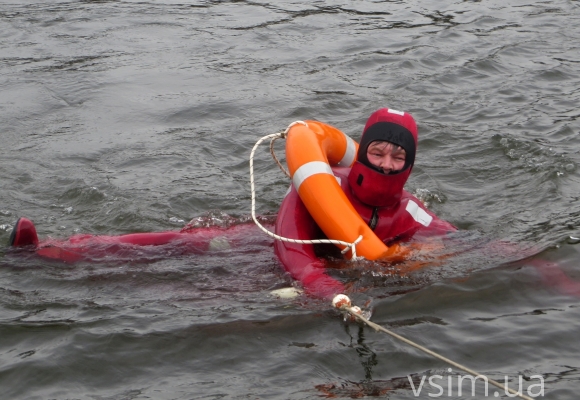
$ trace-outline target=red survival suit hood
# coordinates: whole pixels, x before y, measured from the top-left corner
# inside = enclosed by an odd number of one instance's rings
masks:
[[[349,182],[352,192],[361,202],[374,207],[392,207],[400,201],[404,186],[411,172],[414,163],[418,140],[418,135],[415,121],[410,114],[386,108],[382,108],[374,112],[367,121],[361,137],[357,158],[357,162],[353,165],[348,177]],[[394,173],[385,174],[370,163],[367,157],[367,149],[370,143],[377,140],[390,142],[402,147],[406,153],[406,160],[402,170]]]

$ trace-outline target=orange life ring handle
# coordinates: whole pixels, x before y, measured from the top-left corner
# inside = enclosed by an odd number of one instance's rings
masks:
[[[286,159],[291,177],[295,188],[312,217],[329,239],[334,239],[352,243],[362,235],[362,241],[356,245],[356,254],[370,260],[390,257],[398,246],[387,247],[375,234],[359,215],[346,196],[332,171],[331,166],[350,167],[355,163],[359,144],[335,127],[316,121],[305,121],[306,125],[296,124],[290,127],[287,134],[286,149]],[[344,245],[339,248],[344,249]]]

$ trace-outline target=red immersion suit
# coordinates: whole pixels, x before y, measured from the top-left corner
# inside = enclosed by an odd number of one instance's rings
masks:
[[[427,236],[441,235],[458,230],[453,225],[440,219],[424,207],[418,199],[403,189],[414,163],[417,144],[417,129],[414,120],[409,114],[387,109],[380,109],[371,115],[364,129],[355,163],[352,168],[332,168],[333,172],[346,196],[359,214],[374,232],[385,244],[390,245],[396,242],[407,241],[419,234]],[[316,256],[314,244],[297,244],[275,241],[275,250],[284,267],[295,279],[299,280],[309,293],[317,296],[331,298],[335,294],[344,292],[345,288],[342,283],[326,274],[324,260]],[[307,240],[325,238],[323,234],[311,216],[292,185],[280,208],[276,224],[276,234],[287,238]],[[365,152],[372,141],[387,141],[402,147],[406,153],[405,164],[402,170],[396,173],[384,174],[369,162]]]

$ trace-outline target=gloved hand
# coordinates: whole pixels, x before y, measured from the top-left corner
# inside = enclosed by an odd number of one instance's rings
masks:
[[[441,240],[432,238],[421,242],[416,242],[401,244],[394,244],[390,246],[388,250],[378,261],[389,262],[387,263],[397,264],[397,270],[402,273],[408,273],[428,266],[439,265],[442,258],[448,257],[440,251],[446,248]]]
[[[314,262],[305,266],[295,273],[295,278],[301,282],[304,288],[308,293],[317,297],[326,298],[330,299],[331,298],[338,293],[341,293],[345,291],[345,286],[339,281],[326,274],[325,269],[325,264],[322,262]]]

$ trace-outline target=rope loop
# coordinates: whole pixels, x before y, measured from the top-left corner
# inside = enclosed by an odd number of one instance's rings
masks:
[[[275,134],[270,143],[270,152],[277,165],[288,178],[291,178],[290,173],[284,167],[279,160],[275,154],[274,149],[274,142],[279,139],[285,139],[290,129],[297,124],[301,124],[308,127],[307,123],[303,121],[294,121],[282,132]]]
[[[356,245],[362,241],[363,237],[361,234],[356,240],[340,252],[342,253],[340,254],[345,254],[350,250],[352,251],[352,255],[351,260],[355,261],[364,259],[364,257],[357,257],[356,252]]]
[[[251,212],[252,218],[255,223],[263,232],[277,240],[298,244],[333,244],[346,247],[342,252],[344,254],[350,250],[352,254],[351,260],[355,261],[364,259],[365,258],[356,256],[356,245],[362,241],[363,235],[359,236],[355,241],[351,243],[343,241],[330,239],[302,240],[286,238],[269,231],[257,219],[255,211],[255,183],[253,166],[255,153],[260,144],[266,140],[271,139],[270,146],[270,151],[274,159],[282,171],[290,178],[290,174],[282,165],[274,153],[274,143],[276,140],[286,138],[289,130],[295,125],[300,124],[308,127],[307,123],[303,121],[295,121],[288,126],[285,131],[272,134],[263,137],[258,140],[252,149],[249,162],[250,166],[251,205]]]
[[[287,135],[290,129],[294,126],[298,124],[301,124],[307,127],[308,127],[308,124],[305,122],[300,120],[296,120],[298,121],[295,121],[290,124],[289,125],[284,132],[284,135],[283,137],[284,139]]]
[[[278,166],[285,175],[289,178],[291,178],[290,174],[277,158],[274,152],[274,142],[279,139],[281,138],[285,138],[286,137],[284,132],[280,132],[280,136],[272,138],[271,142],[270,143],[270,152],[273,158]]]

